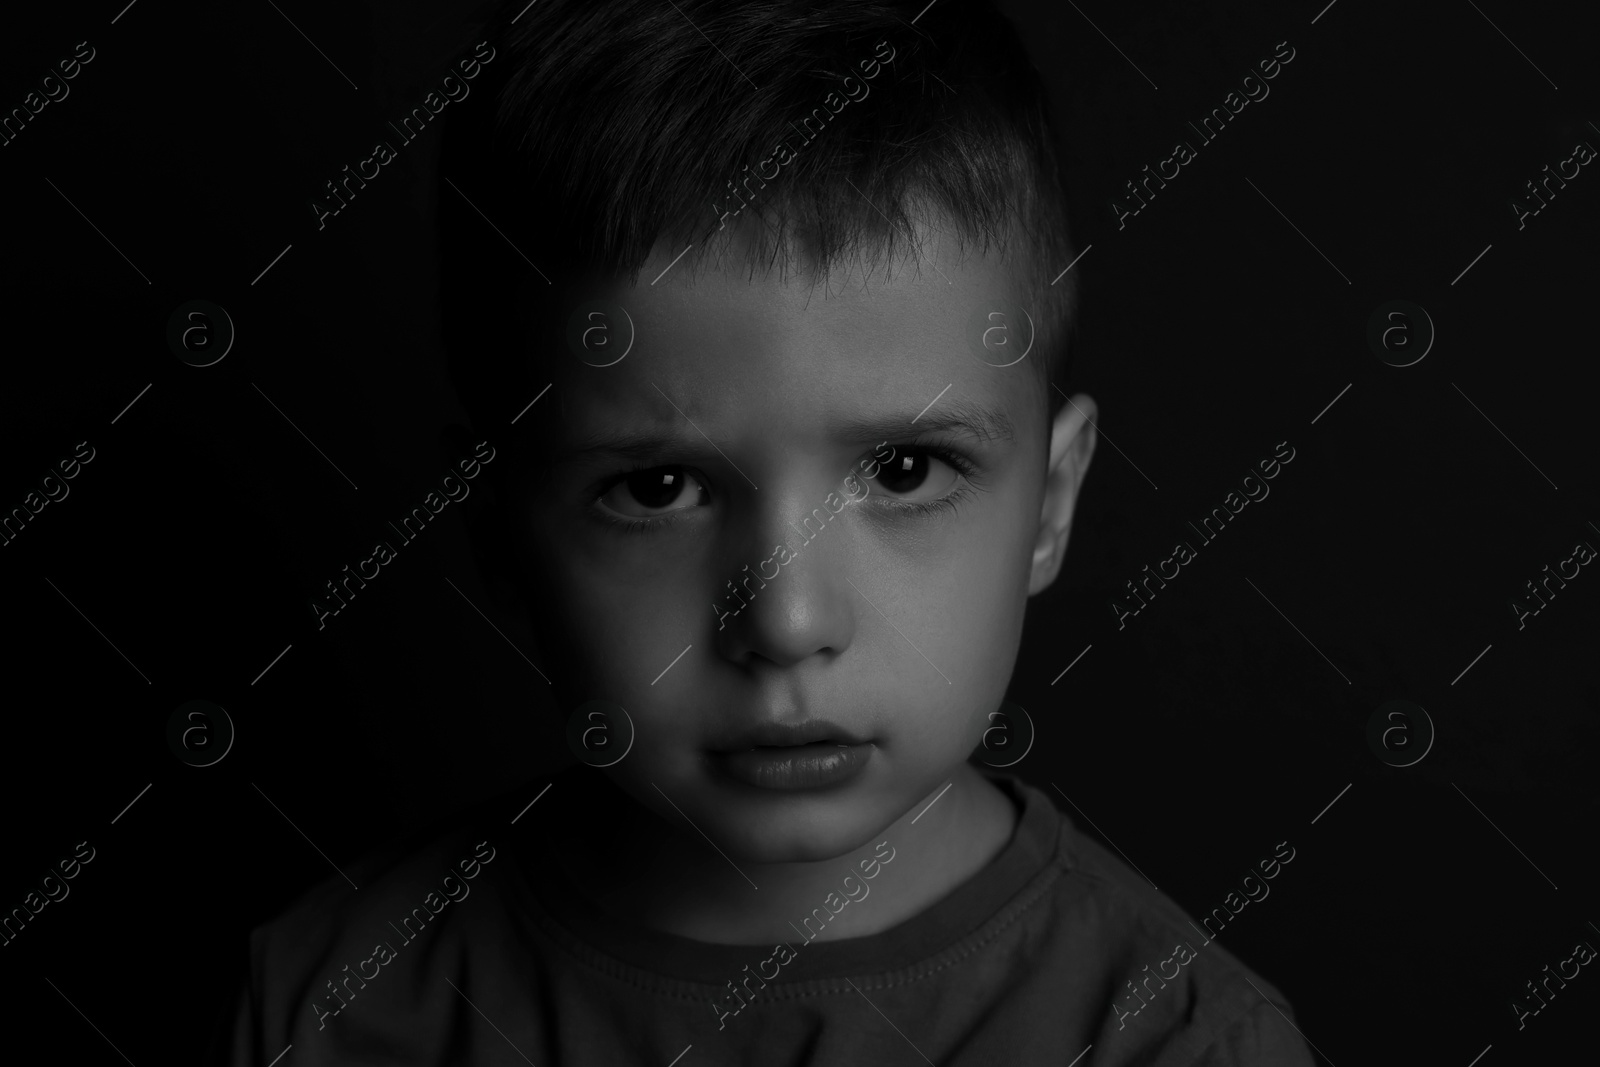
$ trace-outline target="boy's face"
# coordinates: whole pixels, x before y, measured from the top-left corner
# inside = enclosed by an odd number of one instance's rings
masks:
[[[1015,269],[993,257],[945,258],[936,267],[909,262],[823,287],[740,269],[687,271],[681,262],[655,283],[599,285],[581,295],[625,308],[635,336],[626,357],[608,367],[589,366],[564,350],[549,356],[560,410],[543,412],[552,446],[525,475],[513,509],[516,551],[544,601],[531,605],[554,682],[569,708],[591,699],[622,706],[636,731],[629,754],[605,773],[634,798],[679,827],[686,817],[731,857],[755,863],[825,860],[859,847],[943,784],[974,749],[1004,695],[1017,652],[1027,596],[1041,587],[1033,559],[1046,498],[1047,410],[1035,352],[1011,367],[975,345],[988,311],[1027,303]],[[752,730],[826,719],[822,742],[782,749]],[[640,277],[656,278],[682,249],[658,248]],[[625,343],[626,324],[611,322],[612,341]]]

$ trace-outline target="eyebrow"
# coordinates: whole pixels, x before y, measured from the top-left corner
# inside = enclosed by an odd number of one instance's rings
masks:
[[[1013,423],[1003,412],[957,401],[941,404],[934,410],[915,415],[909,413],[833,418],[826,425],[829,435],[838,441],[885,441],[933,433],[945,433],[984,441],[1013,442],[1016,436]],[[569,456],[609,455],[627,458],[648,459],[696,447],[707,440],[692,426],[678,420],[677,428],[670,429],[629,430],[596,433],[563,450]]]
[[[1015,428],[1004,412],[957,400],[938,404],[934,410],[915,415],[907,414],[836,420],[829,424],[829,431],[837,438],[886,440],[929,433],[942,432],[984,441],[1012,442],[1015,438]]]

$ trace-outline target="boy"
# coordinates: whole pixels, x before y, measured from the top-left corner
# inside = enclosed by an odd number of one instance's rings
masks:
[[[692,1064],[1309,1064],[1282,997],[1194,927],[1176,907],[1072,827],[1040,790],[966,762],[1006,693],[1028,598],[1055,580],[1095,441],[1093,401],[1054,391],[1072,317],[1072,254],[1040,84],[1010,26],[982,3],[757,0],[542,0],[492,27],[489,98],[454,118],[444,172],[472,189],[472,209],[443,199],[446,328],[460,398],[500,450],[477,499],[484,574],[504,599],[520,598],[583,760],[512,824],[503,804],[405,858],[333,880],[252,938],[252,968],[230,1054],[235,1064],[381,1063]]]

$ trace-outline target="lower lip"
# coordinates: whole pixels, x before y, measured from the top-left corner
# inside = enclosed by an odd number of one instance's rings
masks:
[[[783,791],[817,789],[836,785],[853,778],[863,770],[871,756],[873,746],[869,743],[846,745],[824,742],[797,746],[765,746],[742,751],[717,754],[718,764],[728,776],[740,782],[757,788]]]

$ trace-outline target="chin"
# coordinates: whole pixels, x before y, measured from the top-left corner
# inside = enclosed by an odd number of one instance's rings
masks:
[[[841,825],[837,819],[828,819],[824,825],[813,825],[808,821],[780,818],[753,818],[739,825],[726,827],[720,836],[733,859],[756,864],[809,863],[839,859],[869,844],[880,823],[863,818],[858,824]],[[884,818],[881,822],[885,825],[893,818]]]
[[[642,776],[635,767],[624,789],[683,831],[696,837],[703,831],[734,863],[769,864],[826,862],[873,844],[875,837],[904,812],[884,792],[883,767],[870,765],[847,781],[830,788],[764,789],[728,779],[704,762],[657,767]],[[677,810],[660,811],[660,795],[650,781],[658,782]],[[693,830],[684,823],[685,817],[695,825]]]

